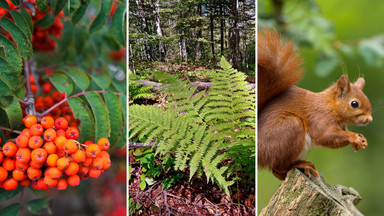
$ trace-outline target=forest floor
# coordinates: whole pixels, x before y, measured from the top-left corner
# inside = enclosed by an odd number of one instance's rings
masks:
[[[131,214],[134,215],[220,215],[224,216],[237,215],[255,215],[255,185],[243,184],[239,184],[238,193],[232,194],[232,199],[226,195],[224,191],[220,189],[215,185],[208,183],[204,177],[199,178],[195,176],[189,181],[187,175],[180,179],[170,188],[165,191],[162,187],[162,181],[157,181],[143,190],[140,189],[141,176],[142,172],[142,167],[140,163],[135,161],[135,156],[130,153],[129,158],[130,164],[132,168],[130,172],[131,176],[129,183],[129,196],[132,201],[130,204]]]

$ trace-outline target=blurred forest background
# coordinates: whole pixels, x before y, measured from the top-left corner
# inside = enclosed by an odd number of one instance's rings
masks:
[[[130,0],[129,45],[130,56],[129,61],[130,69],[134,72],[147,69],[152,66],[168,64],[167,70],[182,67],[178,64],[192,66],[205,66],[210,67],[215,66],[222,55],[237,69],[244,72],[248,71],[254,73],[255,65],[255,1],[251,0],[159,0]]]
[[[382,133],[384,129],[384,98],[383,94],[384,70],[384,1],[375,0],[370,2],[355,0],[348,1],[314,0],[258,0],[258,27],[268,26],[276,28],[288,39],[293,38],[304,60],[304,67],[305,71],[304,77],[297,85],[315,92],[321,91],[337,80],[342,75],[343,71],[348,74],[351,81],[355,81],[359,76],[363,76],[367,82],[364,91],[372,103],[374,121],[365,127],[348,127],[352,131],[364,134],[368,141],[367,149],[355,152],[351,146],[333,150],[324,148],[312,150],[308,155],[307,160],[312,162],[323,175],[326,181],[331,185],[340,184],[356,189],[364,199],[356,206],[364,215],[384,215],[383,197],[384,189],[384,156],[384,137]],[[258,170],[258,213],[265,207],[281,182],[267,170]]]

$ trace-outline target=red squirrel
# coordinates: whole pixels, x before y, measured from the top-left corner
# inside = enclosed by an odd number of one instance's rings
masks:
[[[366,81],[362,78],[351,84],[347,75],[342,75],[338,81],[323,91],[318,93],[312,92],[294,85],[301,77],[304,72],[301,68],[302,60],[295,50],[292,41],[283,42],[278,33],[264,28],[258,34],[258,166],[272,169],[273,174],[279,179],[284,180],[288,171],[294,167],[304,169],[306,175],[320,176],[312,163],[304,160],[309,150],[316,147],[340,148],[350,144],[356,150],[365,149],[368,144],[366,138],[361,134],[351,132],[347,130],[346,125],[366,125],[372,121],[370,101],[362,91]]]

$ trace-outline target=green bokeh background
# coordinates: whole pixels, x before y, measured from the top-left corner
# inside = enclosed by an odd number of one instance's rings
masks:
[[[356,152],[350,145],[340,149],[331,149],[321,148],[310,151],[307,157],[323,175],[326,181],[331,185],[339,184],[356,189],[362,197],[362,201],[356,207],[365,215],[384,215],[384,67],[373,67],[366,64],[362,57],[356,55],[353,57],[341,55],[348,70],[348,74],[351,81],[355,81],[360,74],[366,79],[365,93],[371,101],[373,113],[373,122],[364,127],[349,126],[349,130],[364,134],[368,141],[367,149]],[[334,24],[336,39],[345,42],[358,41],[362,39],[384,34],[384,1],[380,0],[365,1],[361,0],[342,1],[326,0],[318,0],[314,2],[319,5],[323,16]],[[315,74],[314,68],[317,52],[309,48],[301,48],[299,52],[303,55],[305,73],[304,77],[297,85],[315,92],[321,91],[337,80],[342,74],[342,70],[339,65],[328,77],[322,78]],[[258,213],[266,206],[281,182],[273,176],[269,170],[258,170],[258,197],[257,201],[258,207]]]

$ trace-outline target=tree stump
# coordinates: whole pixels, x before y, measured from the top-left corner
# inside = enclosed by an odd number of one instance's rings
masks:
[[[310,178],[297,169],[292,169],[288,174],[285,180],[278,189],[271,199],[268,205],[264,208],[260,214],[260,216],[267,215],[282,215],[286,216],[293,215],[307,215],[305,216],[318,215],[363,215],[355,206],[360,202],[361,198],[357,191],[352,188],[348,188],[344,186],[340,185],[331,186],[325,182],[323,176],[316,178],[312,176]]]

